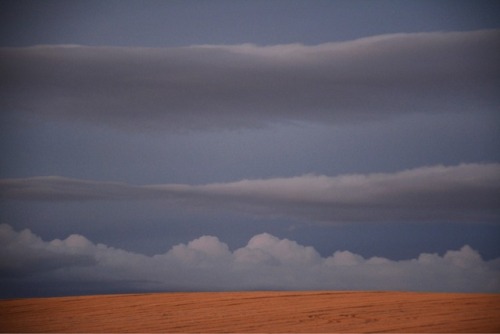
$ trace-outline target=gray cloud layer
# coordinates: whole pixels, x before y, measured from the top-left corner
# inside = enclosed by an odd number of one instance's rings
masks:
[[[278,216],[316,221],[337,223],[355,221],[436,221],[499,222],[500,214],[500,164],[462,164],[448,167],[442,166],[423,167],[394,173],[357,174],[336,176],[306,175],[288,178],[262,179],[200,185],[171,184],[139,186],[119,183],[88,181],[56,177],[38,177],[22,179],[0,179],[0,197],[4,199],[54,201],[111,200],[132,200],[163,199],[166,205],[173,203],[177,206],[182,205],[187,209],[203,207],[209,210],[237,210],[255,215]]]
[[[383,118],[406,112],[478,111],[497,111],[500,104],[498,89],[500,82],[500,30],[467,32],[447,32],[383,35],[346,42],[324,44],[313,46],[298,45],[257,46],[253,45],[180,47],[176,48],[134,48],[67,46],[44,46],[0,49],[1,90],[0,105],[3,111],[22,111],[59,119],[79,120],[129,128],[185,129],[259,126],[273,121],[290,120],[328,122],[358,121]]]
[[[72,235],[63,240],[44,241],[28,230],[14,231],[8,224],[0,224],[0,280],[4,289],[15,287],[20,295],[36,286],[46,295],[72,293],[87,284],[104,290],[109,289],[130,291],[145,290],[209,290],[284,289],[336,289],[445,291],[500,292],[500,259],[484,261],[478,252],[466,245],[459,250],[448,251],[443,255],[423,253],[415,259],[396,261],[378,257],[366,258],[348,251],[338,251],[326,258],[321,257],[314,248],[303,246],[291,240],[277,238],[266,233],[253,236],[245,247],[231,251],[226,244],[211,236],[203,236],[186,244],[179,244],[162,254],[147,256],[94,243],[80,235]],[[96,293],[91,287],[88,293]]]

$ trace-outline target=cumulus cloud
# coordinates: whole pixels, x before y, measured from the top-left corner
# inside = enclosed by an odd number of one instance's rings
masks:
[[[311,221],[334,223],[361,221],[367,222],[388,221],[442,221],[499,222],[500,174],[500,164],[464,164],[453,166],[435,166],[418,168],[391,173],[357,174],[333,176],[309,175],[287,178],[261,179],[201,185],[172,184],[137,186],[128,184],[79,180],[56,177],[38,177],[22,179],[0,179],[0,197],[4,199],[55,201],[68,200],[136,200],[159,199],[164,200],[165,205],[173,204],[188,209],[193,207],[211,210],[235,210],[252,215],[288,217]]]
[[[298,244],[290,240],[277,238],[267,233],[256,235],[244,247],[231,251],[226,244],[211,236],[203,236],[188,243],[175,246],[163,254],[148,256],[93,243],[81,235],[72,235],[63,240],[44,241],[28,230],[16,231],[6,224],[1,224],[0,229],[0,269],[3,295],[8,295],[10,286],[16,286],[18,295],[29,290],[34,284],[43,287],[45,295],[74,293],[87,283],[94,287],[86,292],[117,290],[125,291],[182,290],[314,289],[409,290],[420,291],[449,291],[500,292],[500,259],[484,261],[478,252],[468,246],[449,251],[442,255],[425,253],[414,259],[397,261],[376,257],[367,259],[347,251],[338,251],[324,259],[314,248]]]
[[[497,91],[500,75],[500,30],[381,35],[352,41],[309,46],[297,44],[268,46],[244,45],[206,45],[170,48],[95,47],[83,46],[42,46],[0,49],[1,88],[0,105],[3,111],[22,112],[58,119],[85,121],[117,127],[179,130],[229,128],[261,125],[278,121],[354,122],[383,118],[409,112],[497,111],[500,101]]]

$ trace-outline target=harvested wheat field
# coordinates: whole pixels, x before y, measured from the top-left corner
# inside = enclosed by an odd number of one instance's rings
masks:
[[[220,292],[208,293],[174,293],[107,295],[51,298],[0,300],[1,328],[3,332],[500,332],[500,294],[459,294],[392,292]]]

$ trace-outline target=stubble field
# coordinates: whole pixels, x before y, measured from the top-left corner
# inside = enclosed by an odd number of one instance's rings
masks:
[[[134,294],[0,300],[1,332],[500,332],[500,294],[459,294],[392,292],[223,292]]]

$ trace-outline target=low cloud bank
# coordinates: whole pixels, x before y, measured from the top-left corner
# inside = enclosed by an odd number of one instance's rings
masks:
[[[295,219],[326,223],[407,221],[412,222],[426,222],[447,221],[500,223],[500,163],[485,164],[464,164],[453,166],[438,166],[424,167],[392,173],[355,174],[334,176],[308,175],[286,178],[243,180],[235,182],[200,185],[172,184],[138,186],[122,183],[102,182],[53,177],[37,177],[22,179],[0,179],[0,198],[9,200],[64,201],[109,200],[140,200],[157,199],[164,200],[165,206],[172,205],[185,208],[188,213],[191,208],[205,208],[210,211],[232,210],[258,216],[280,216]]]
[[[379,257],[366,258],[348,251],[338,251],[328,257],[321,257],[313,247],[304,246],[290,240],[277,238],[267,233],[257,235],[250,239],[246,246],[232,251],[215,236],[203,236],[188,243],[176,245],[163,254],[148,256],[94,243],[80,235],[72,235],[63,240],[44,241],[29,230],[15,231],[10,225],[0,224],[0,279],[2,296],[54,295],[122,291],[180,291],[278,289],[386,290],[500,292],[500,259],[484,261],[479,253],[467,245],[458,250],[450,250],[443,255],[423,253],[415,259],[396,261]]]
[[[30,113],[36,117],[88,122],[126,129],[143,130],[184,130],[256,127],[279,121],[309,121],[327,123],[357,122],[388,118],[406,113],[467,112],[496,112],[500,103],[498,92],[500,69],[498,62],[500,47],[500,30],[466,31],[380,35],[346,42],[328,43],[312,46],[296,44],[288,45],[258,46],[249,44],[227,46],[211,45],[165,48],[100,47],[78,46],[43,46],[0,49],[1,92],[0,103],[2,110]]]

